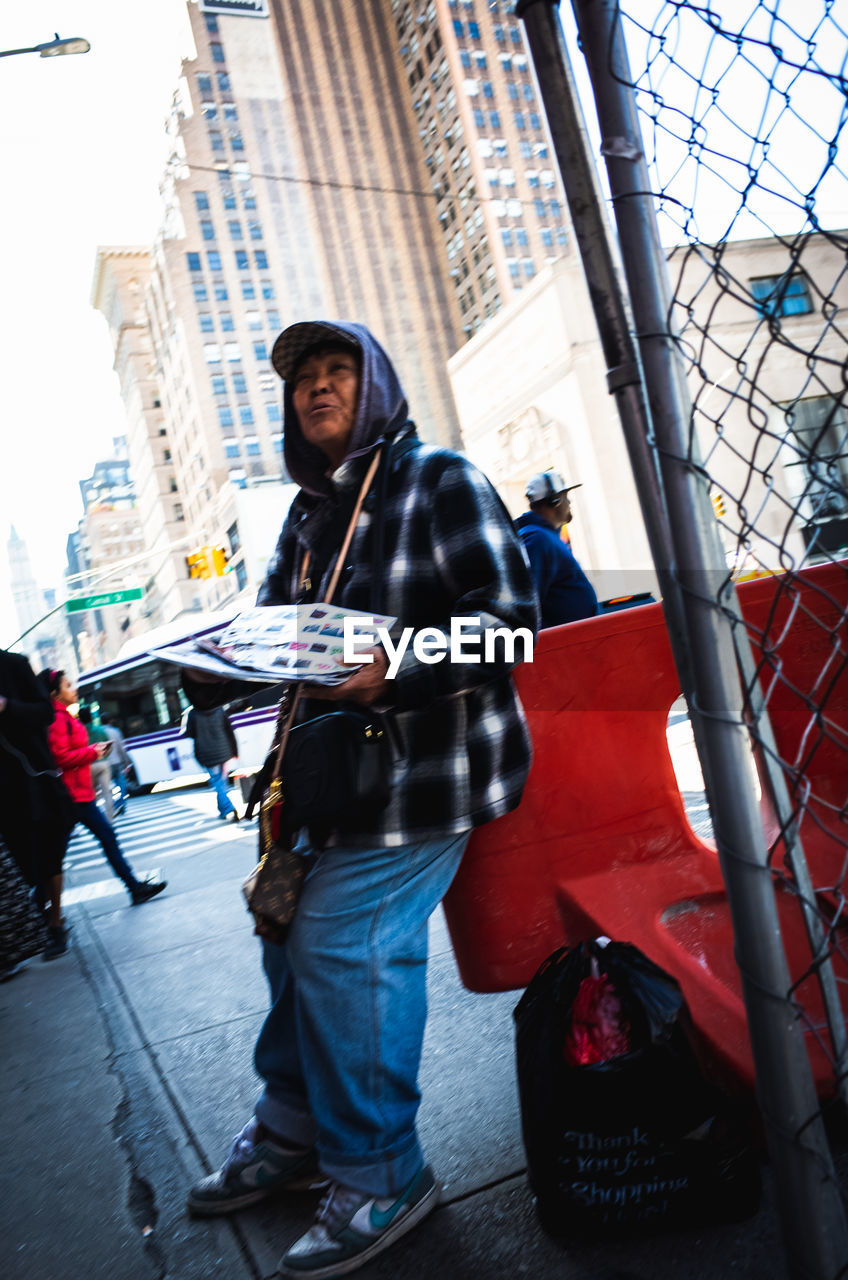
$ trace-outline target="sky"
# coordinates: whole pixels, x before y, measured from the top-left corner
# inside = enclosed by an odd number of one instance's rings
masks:
[[[8,644],[19,635],[8,589],[6,546],[10,524],[27,541],[36,578],[41,587],[61,586],[67,537],[83,514],[78,484],[99,459],[110,456],[112,437],[125,432],[125,420],[105,319],[89,305],[97,245],[151,243],[160,217],[158,185],[166,152],[165,122],[183,57],[193,52],[184,0],[30,0],[25,4],[0,6],[0,50],[13,49],[50,41],[54,35],[87,37],[92,47],[88,54],[48,58],[28,54],[0,59],[0,117],[3,121],[4,193],[0,211],[0,644]]]

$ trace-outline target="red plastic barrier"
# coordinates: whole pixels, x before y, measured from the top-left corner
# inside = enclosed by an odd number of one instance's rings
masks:
[[[520,809],[476,831],[444,906],[462,981],[472,991],[493,991],[524,987],[544,958],[558,946],[602,934],[633,943],[678,978],[707,1045],[716,1058],[750,1085],[753,1070],[726,897],[715,850],[695,836],[686,817],[667,746],[667,718],[679,690],[660,605],[649,605],[542,632],[533,663],[519,668],[517,683],[531,727],[536,757]],[[848,866],[848,691],[846,618],[848,564],[806,570],[802,585],[790,591],[785,577],[756,580],[739,586],[743,611],[763,669],[762,679],[781,756],[800,763],[800,785],[815,793],[800,829],[815,885],[837,885]],[[800,983],[809,959],[798,903],[783,889],[778,894],[780,917],[794,974]],[[807,696],[818,700],[828,688],[827,721],[810,737]],[[795,993],[818,1024],[821,1019],[816,983],[808,977]],[[825,1089],[830,1073],[821,1053],[814,1052],[816,1074]],[[772,666],[779,665],[782,682],[773,681]],[[777,829],[773,817],[766,825],[774,839]]]

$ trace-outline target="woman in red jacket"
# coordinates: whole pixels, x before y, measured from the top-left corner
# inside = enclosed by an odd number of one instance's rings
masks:
[[[49,671],[49,687],[55,715],[48,731],[48,743],[54,758],[62,773],[62,779],[73,801],[76,821],[87,827],[99,842],[112,869],[124,884],[134,906],[146,902],[164,890],[167,882],[138,881],[121,851],[112,827],[96,804],[90,766],[94,761],[102,759],[109,751],[110,743],[89,743],[86,727],[75,717],[71,716],[68,707],[78,701],[77,692],[64,671]]]

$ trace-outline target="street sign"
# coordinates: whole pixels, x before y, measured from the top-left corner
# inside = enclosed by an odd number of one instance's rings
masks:
[[[123,590],[70,599],[66,603],[66,611],[71,613],[120,604],[143,599],[145,591],[141,588],[131,588]]]

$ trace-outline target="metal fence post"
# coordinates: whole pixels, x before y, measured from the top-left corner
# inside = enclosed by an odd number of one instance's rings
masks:
[[[682,632],[670,636],[677,660],[691,676],[690,707],[734,927],[736,959],[740,970],[756,1068],[759,1097],[775,1169],[780,1218],[792,1276],[834,1280],[848,1268],[848,1230],[818,1106],[800,1024],[788,996],[790,979],[783,947],[763,827],[748,771],[744,716],[731,624],[722,607],[729,580],[715,529],[705,478],[686,458],[691,406],[682,367],[669,329],[670,296],[616,0],[572,0],[593,87],[628,287],[660,464],[663,517],[655,522],[667,527],[682,607]],[[567,83],[564,41],[555,9],[558,0],[525,0],[519,5],[549,120],[557,120]],[[568,157],[558,149],[558,159],[568,189]]]

